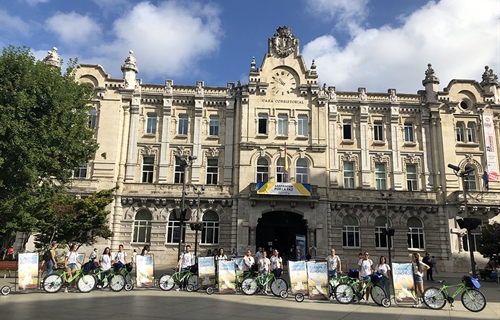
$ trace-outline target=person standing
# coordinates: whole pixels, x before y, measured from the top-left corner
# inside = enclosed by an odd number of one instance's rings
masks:
[[[426,277],[427,281],[434,281],[432,271],[431,265],[431,261],[430,254],[427,252],[425,256],[422,261],[425,264],[429,266],[429,270],[428,268],[426,272]]]
[[[251,276],[251,272],[252,268],[255,263],[255,261],[250,250],[248,250],[246,255],[243,259],[243,266],[244,278]]]
[[[277,249],[273,249],[273,254],[269,260],[270,260],[270,268],[276,278],[279,278],[281,275],[283,271],[283,261],[281,257],[280,258],[279,253]]]
[[[124,248],[122,244],[119,245],[119,250],[115,256],[114,262],[115,264],[117,263],[121,265],[121,267],[124,267],[127,263],[127,254],[124,250]]]
[[[53,241],[51,245],[50,254],[49,260],[46,261],[46,266],[47,270],[46,275],[47,276],[53,273],[54,267],[57,267],[57,262],[55,256],[55,251],[58,245],[59,244],[55,241]]]
[[[232,248],[231,257],[233,259],[237,258],[238,254],[235,248]]]
[[[180,268],[181,272],[180,273],[180,278],[183,278],[184,276],[189,270],[193,264],[194,259],[193,254],[190,252],[191,246],[186,244],[185,251],[180,257],[177,264],[177,268],[181,267]],[[180,288],[177,288],[176,291],[184,290],[186,288],[187,284],[187,278],[180,284]]]
[[[262,247],[259,247],[258,250],[255,255],[255,261],[258,263],[263,256],[263,251]]]
[[[262,258],[258,261],[258,271],[261,277],[261,284],[265,284],[266,280],[270,273],[270,261],[267,257],[267,252],[263,250],[262,254]],[[268,287],[266,284],[266,286],[263,293],[267,294],[268,292]]]
[[[67,274],[66,279],[66,283],[70,278],[71,280],[72,274],[73,272],[79,270],[79,265],[81,265],[84,263],[80,259],[79,255],[77,251],[77,247],[74,243],[70,246],[70,250],[66,255],[64,262],[64,267]],[[75,280],[74,279],[71,284],[70,284],[73,289],[75,284]],[[68,292],[68,288],[66,287],[64,292]]]
[[[339,273],[342,273],[342,266],[340,257],[335,254],[335,249],[332,248],[331,251],[330,255],[327,256],[326,259],[328,267],[328,281],[329,281],[333,278],[338,278]]]
[[[386,294],[386,296],[390,301],[390,279],[391,269],[389,265],[387,264],[385,256],[381,256],[379,260],[379,262],[375,268],[376,272],[382,275],[382,277],[380,280],[379,284],[384,290]]]
[[[412,306],[414,307],[418,307],[418,303],[419,301],[418,297],[418,293],[419,291],[423,299],[424,288],[423,281],[423,273],[429,269],[429,266],[420,261],[420,257],[418,253],[413,253],[412,256],[412,262],[413,276],[415,288],[416,298],[416,303]],[[420,306],[425,307],[425,303]]]
[[[360,268],[359,275],[360,285],[359,283],[360,288],[360,292],[362,290],[364,286],[366,281],[371,280],[371,275],[373,274],[374,266],[373,262],[370,258],[370,253],[366,252],[365,251],[363,259],[359,260],[358,265]],[[370,291],[368,287],[365,292],[366,292],[366,304],[370,303],[369,302],[369,297]]]
[[[431,264],[430,266],[436,274],[440,274],[439,273],[437,269],[437,266],[435,256],[431,256]]]
[[[97,248],[94,248],[94,249],[89,256],[89,260],[91,261],[95,261],[95,260],[97,257]]]
[[[98,288],[102,288],[103,286],[103,280],[108,276],[111,271],[111,265],[112,267],[111,261],[112,261],[110,249],[109,247],[106,247],[103,252],[99,259],[99,266],[102,272],[101,275],[100,279],[98,279]]]

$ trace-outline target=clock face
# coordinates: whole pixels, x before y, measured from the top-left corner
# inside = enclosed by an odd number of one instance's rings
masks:
[[[272,92],[277,95],[283,95],[292,93],[297,88],[298,82],[295,76],[290,72],[284,69],[278,69],[273,72],[271,76],[270,87]]]

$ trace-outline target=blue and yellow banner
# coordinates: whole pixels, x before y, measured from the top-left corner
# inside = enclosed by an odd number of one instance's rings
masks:
[[[285,195],[306,196],[311,196],[311,189],[310,184],[294,183],[265,182],[258,182],[257,185],[257,194],[268,195]]]

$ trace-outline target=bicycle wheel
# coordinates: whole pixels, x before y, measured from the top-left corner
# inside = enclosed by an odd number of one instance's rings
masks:
[[[247,295],[253,295],[257,291],[258,287],[257,279],[251,278],[246,278],[242,283],[242,291]]]
[[[122,290],[125,286],[125,279],[123,275],[119,274],[115,274],[109,277],[108,280],[108,282],[111,290],[115,292],[118,292]]]
[[[300,303],[304,301],[304,294],[300,293],[297,293],[295,296],[295,301]]]
[[[430,287],[426,289],[425,288],[423,295],[423,300],[426,306],[427,305],[430,309],[434,309],[436,310],[441,309],[445,306],[446,302],[446,299],[444,293],[439,289],[434,287]]]
[[[197,291],[199,287],[198,282],[198,276],[195,274],[191,274],[193,275],[190,275],[187,282],[189,287],[190,285],[191,287],[191,291],[187,290],[190,292],[195,291]],[[188,289],[188,287],[185,288]]]
[[[129,291],[133,289],[134,285],[133,279],[131,275],[129,274],[131,273],[126,273],[124,276],[125,280],[125,284],[130,286],[127,287],[131,289],[127,290],[125,291]]]
[[[1,294],[5,296],[8,296],[6,295],[10,294],[11,290],[10,286],[6,285],[7,286],[3,286],[1,289]]]
[[[284,279],[280,278],[277,278],[273,281],[272,282],[270,287],[271,289],[271,291],[275,296],[280,297],[281,291],[287,291],[288,289],[288,285],[286,281]]]
[[[479,312],[483,310],[485,308],[486,304],[486,299],[484,295],[480,291],[473,289],[465,289],[465,290],[462,294],[461,299],[463,306],[468,310],[472,312]]]
[[[48,293],[54,293],[58,292],[61,288],[64,282],[63,277],[60,275],[56,274],[52,274],[50,275],[45,277],[44,281],[43,279],[44,285],[44,290]]]
[[[383,304],[383,299],[387,298],[386,297],[386,294],[384,289],[378,285],[373,285],[371,288],[371,297],[372,299],[377,305],[382,306]]]
[[[389,308],[391,305],[391,300],[387,298],[383,298],[382,300],[382,304],[385,308]]]
[[[283,291],[280,292],[280,296],[283,300],[284,299],[288,298],[288,291],[283,290]]]
[[[159,286],[162,290],[167,291],[171,290],[175,285],[175,281],[172,275],[166,274],[165,274],[161,276],[159,280]]]
[[[212,287],[207,287],[206,292],[209,296],[210,295],[214,293],[214,288]]]
[[[87,293],[91,291],[95,286],[96,282],[96,280],[94,276],[90,274],[88,274],[80,277],[77,282],[77,286],[80,292]]]
[[[335,288],[334,292],[335,298],[339,303],[344,304],[348,304],[352,302],[355,295],[355,291],[351,285],[345,284],[340,284]]]

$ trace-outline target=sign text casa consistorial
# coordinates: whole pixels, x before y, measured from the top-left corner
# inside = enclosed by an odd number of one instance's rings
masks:
[[[285,99],[262,99],[262,102],[265,103],[273,103],[290,104],[304,104],[304,100]]]

